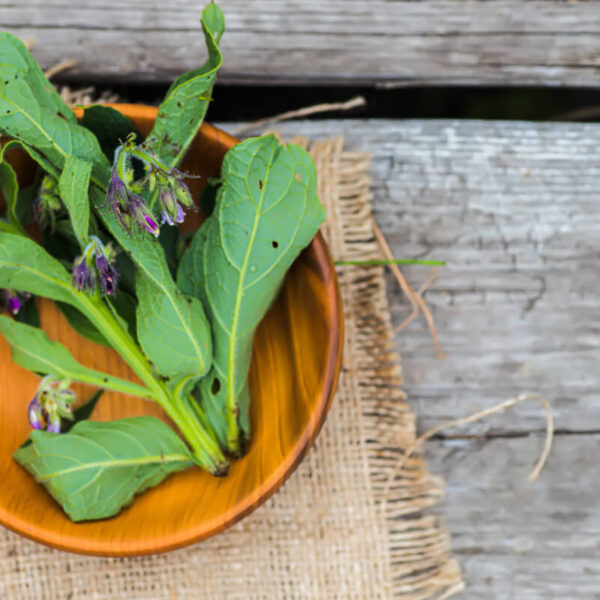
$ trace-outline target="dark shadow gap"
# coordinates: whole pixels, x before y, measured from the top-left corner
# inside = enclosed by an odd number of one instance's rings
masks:
[[[212,121],[241,121],[254,120],[315,104],[345,101],[357,95],[363,96],[368,101],[366,106],[343,113],[344,118],[433,119],[479,119],[544,121],[553,120],[600,121],[600,90],[581,88],[496,87],[421,87],[397,89],[379,89],[357,86],[340,87],[324,86],[305,87],[301,86],[244,86],[217,84],[208,118]],[[158,104],[168,86],[154,85],[101,84],[96,86],[97,93],[108,89],[118,94],[123,101]],[[310,118],[320,119],[340,118],[342,113],[325,113]]]

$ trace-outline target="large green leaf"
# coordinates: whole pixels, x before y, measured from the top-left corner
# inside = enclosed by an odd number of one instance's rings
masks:
[[[76,118],[73,112],[66,104],[45,76],[39,65],[21,41],[9,33],[0,32],[0,63],[4,75],[7,64],[14,66],[27,81],[39,102],[68,121],[75,123]]]
[[[204,65],[199,69],[185,73],[172,84],[159,108],[156,120],[147,140],[153,140],[151,146],[161,159],[171,166],[178,165],[201,125],[211,100],[211,94],[222,59],[218,45],[225,28],[224,16],[220,8],[212,2],[204,9],[201,22],[209,57]]]
[[[104,183],[108,180],[109,164],[102,152],[96,138],[91,132],[77,124],[72,112],[63,103],[46,80],[33,59],[18,39],[8,34],[0,34],[0,63],[2,67],[2,76],[0,80],[0,133],[18,140],[27,147],[34,148],[39,155],[54,166],[55,170],[61,171],[67,158],[72,155],[93,163],[93,173],[98,180]]]
[[[66,160],[64,168],[58,182],[60,197],[68,210],[74,233],[83,251],[88,241],[88,235],[90,215],[90,209],[88,195],[88,191],[92,167],[90,162],[79,158],[71,154]]]
[[[202,403],[224,443],[233,452],[238,452],[248,433],[248,401],[247,378],[254,332],[278,292],[287,271],[302,249],[310,243],[325,217],[325,212],[316,194],[316,173],[311,158],[305,150],[293,144],[281,146],[273,135],[262,138],[251,138],[231,149],[224,159],[221,176],[223,183],[218,193],[216,208],[197,233],[179,268],[178,282],[183,292],[201,298],[213,324],[214,346],[213,370],[201,383]],[[218,412],[227,424],[227,438],[223,440],[224,425],[218,423]],[[237,429],[240,424],[242,431],[241,440]]]
[[[123,507],[131,503],[135,495],[159,483],[170,474],[188,468],[194,464],[187,447],[167,425],[152,417],[135,417],[106,423],[85,421],[76,424],[70,432],[58,435],[43,431],[35,431],[30,434],[31,444],[21,448],[14,455],[15,459],[46,488],[73,521],[100,519],[116,515]]]
[[[4,336],[11,347],[13,361],[31,371],[45,375],[49,374],[119,391],[128,394],[147,398],[151,397],[151,393],[144,387],[116,377],[86,367],[77,362],[67,349],[58,342],[49,340],[45,333],[40,329],[0,315],[0,333]]]
[[[0,288],[11,289],[25,292],[78,306],[78,294],[73,288],[70,275],[59,261],[52,257],[39,245],[32,240],[24,236],[0,232]]]
[[[155,365],[159,373],[167,377],[183,375],[203,376],[209,369],[212,357],[212,345],[210,328],[201,303],[196,298],[186,297],[178,289],[170,273],[163,250],[158,242],[148,236],[130,235],[124,230],[108,207],[102,208],[104,197],[95,190],[92,195],[100,216],[111,233],[137,266],[136,289],[138,304],[136,313],[138,338],[144,352]]]

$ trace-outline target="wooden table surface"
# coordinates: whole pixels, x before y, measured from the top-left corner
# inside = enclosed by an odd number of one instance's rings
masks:
[[[600,256],[600,222],[598,218],[600,125],[484,121],[328,121],[278,124],[280,131],[315,138],[345,134],[349,147],[373,152],[374,213],[397,257],[442,259],[448,263],[426,295],[447,358],[439,361],[423,319],[416,320],[398,337],[410,401],[419,415],[420,431],[449,419],[464,416],[525,391],[542,393],[551,401],[558,428],[550,461],[536,484],[524,481],[543,444],[544,412],[537,403],[526,403],[505,414],[442,434],[425,446],[432,471],[447,479],[447,497],[438,510],[451,528],[455,552],[464,570],[467,588],[460,598],[500,600],[600,599],[600,482],[596,467],[600,437],[600,327],[598,323],[598,260]],[[318,0],[220,0],[228,19],[221,83],[373,85],[383,87],[418,85],[516,85],[597,87],[600,82],[600,5],[594,2],[436,0],[420,2]],[[0,28],[37,42],[33,52],[45,68],[68,57],[78,61],[70,76],[83,81],[167,82],[182,71],[199,65],[203,53],[198,21],[199,5],[188,0],[127,0],[88,0],[76,4],[58,0],[0,0]],[[409,313],[407,303],[390,277],[389,294],[396,323]],[[416,286],[429,275],[423,266],[404,269]]]
[[[481,84],[493,85],[598,86],[600,70],[600,9],[596,2],[497,0],[482,2],[471,0],[432,0],[417,2],[390,0],[220,0],[227,17],[227,34],[223,37],[224,67],[220,80],[228,83],[371,84],[381,86]],[[0,27],[37,42],[36,55],[45,67],[70,57],[78,60],[70,75],[85,80],[170,81],[183,70],[196,68],[205,49],[199,26],[200,3],[187,0],[88,0],[73,3],[62,0],[0,0]]]
[[[419,416],[418,427],[421,432],[446,420],[465,416],[523,392],[539,392],[551,402],[557,430],[552,454],[538,481],[531,485],[525,481],[542,448],[546,416],[540,404],[529,401],[499,416],[448,431],[425,446],[432,471],[446,478],[448,495],[438,509],[451,530],[455,554],[463,567],[468,589],[458,597],[471,599],[572,600],[600,598],[600,478],[596,475],[600,437],[600,343],[598,319],[598,260],[600,256],[600,221],[596,218],[598,201],[600,125],[467,121],[330,120],[281,123],[276,128],[288,135],[300,133],[313,139],[344,134],[349,148],[370,150],[373,156],[374,214],[397,257],[440,259],[448,262],[425,297],[434,315],[446,359],[438,360],[424,319],[415,321],[397,337],[410,401]],[[393,279],[389,279],[389,293],[394,320],[398,323],[411,311]],[[417,287],[428,275],[427,267],[404,268],[409,280]]]

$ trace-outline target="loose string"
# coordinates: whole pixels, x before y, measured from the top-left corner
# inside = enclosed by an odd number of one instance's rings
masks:
[[[406,450],[395,466],[393,471],[386,480],[382,497],[382,509],[385,511],[393,483],[406,462],[423,443],[440,432],[449,428],[474,422],[507,409],[528,400],[534,400],[538,402],[544,407],[546,414],[546,433],[544,446],[537,462],[527,477],[528,482],[533,482],[538,478],[546,463],[551,451],[554,437],[554,420],[550,404],[544,397],[536,393],[527,393],[516,396],[489,408],[475,413],[466,417],[447,421],[430,429],[418,437]]]

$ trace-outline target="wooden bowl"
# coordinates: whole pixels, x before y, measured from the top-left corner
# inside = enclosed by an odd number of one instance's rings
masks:
[[[339,289],[333,262],[323,239],[319,233],[289,271],[281,294],[257,331],[250,374],[252,437],[249,454],[233,464],[227,477],[215,478],[196,468],[172,476],[155,488],[135,498],[132,505],[110,520],[73,524],[48,494],[10,457],[29,434],[26,407],[40,379],[13,363],[8,344],[0,337],[0,524],[34,540],[66,551],[105,556],[133,556],[168,551],[203,539],[222,531],[248,514],[273,494],[298,466],[322,426],[333,396],[341,365],[343,320]],[[44,328],[50,337],[66,345],[78,360],[91,367],[134,380],[135,376],[114,351],[87,341],[74,332],[51,302],[42,300],[39,305]],[[217,128],[204,124],[191,148],[182,167],[191,173],[217,176],[224,155],[238,140]],[[142,414],[149,414],[165,418],[158,406],[140,399],[107,392],[97,407],[93,419],[108,420]],[[131,119],[144,135],[149,131],[157,112],[157,108],[125,104],[115,106]],[[22,179],[27,178],[27,162],[20,157],[16,160]],[[79,384],[74,388],[80,398],[89,396],[91,389]]]

